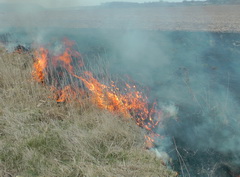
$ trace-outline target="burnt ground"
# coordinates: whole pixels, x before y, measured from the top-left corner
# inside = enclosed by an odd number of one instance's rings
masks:
[[[82,28],[127,29],[164,30],[184,30],[197,31],[240,32],[240,5],[197,5],[195,6],[163,7],[139,7],[119,8],[97,7],[62,10],[41,10],[34,12],[29,11],[13,12],[4,11],[0,13],[0,19],[1,27],[17,26],[32,27],[59,27]]]
[[[2,27],[15,27],[7,31],[3,30],[0,40],[10,47],[20,45],[29,48],[36,41],[44,44],[51,42],[58,46],[60,38],[65,37],[75,41],[79,50],[89,63],[96,61],[96,56],[108,60],[109,70],[112,74],[128,75],[134,80],[148,87],[151,92],[150,98],[161,103],[173,102],[179,110],[177,120],[170,120],[165,123],[164,135],[170,139],[164,150],[173,158],[172,168],[182,174],[202,177],[206,176],[227,177],[240,175],[239,139],[240,133],[239,109],[240,99],[239,93],[240,85],[239,59],[240,53],[240,5],[212,5],[210,6],[175,7],[137,8],[94,8],[74,10],[64,10],[46,11],[30,16],[24,13],[19,16],[15,14],[6,12],[0,14]]]
[[[189,176],[203,177],[208,176],[221,177],[230,177],[240,175],[239,139],[240,133],[239,109],[240,99],[239,93],[240,87],[240,74],[239,70],[240,64],[239,58],[240,54],[240,37],[239,33],[215,32],[196,32],[178,31],[116,30],[78,29],[62,28],[50,28],[42,39],[46,44],[50,43],[56,46],[60,45],[60,39],[66,37],[76,42],[77,48],[85,59],[85,64],[94,68],[93,63],[107,63],[108,71],[113,75],[120,75],[122,79],[126,75],[141,85],[148,88],[150,100],[159,102],[159,104],[174,104],[178,110],[177,118],[169,119],[163,123],[164,129],[156,130],[168,138],[160,143],[157,147],[167,152],[173,160],[171,167],[184,176]],[[18,47],[19,44],[29,48],[35,39],[32,39],[32,34],[19,30],[17,33],[13,31],[8,34],[0,36],[0,39],[4,40],[6,45],[13,43]]]

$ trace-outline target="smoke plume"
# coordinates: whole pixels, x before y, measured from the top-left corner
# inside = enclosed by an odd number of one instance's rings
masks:
[[[158,129],[159,134],[164,135],[165,139],[156,141],[156,149],[167,152],[173,160],[173,168],[180,170],[184,174],[188,173],[192,176],[202,176],[213,173],[216,164],[225,164],[234,169],[240,166],[239,148],[240,140],[240,109],[239,98],[240,63],[239,59],[240,49],[238,43],[240,39],[237,34],[223,33],[168,31],[136,30],[131,27],[141,23],[141,18],[131,19],[133,23],[126,23],[123,30],[104,28],[95,29],[91,28],[77,29],[65,27],[70,23],[72,12],[67,13],[59,20],[60,11],[46,10],[42,9],[38,11],[26,6],[24,8],[13,13],[6,11],[9,16],[3,16],[1,24],[7,28],[1,29],[1,34],[12,33],[8,38],[7,46],[13,50],[16,45],[20,44],[27,47],[34,47],[48,43],[54,43],[59,44],[59,39],[66,37],[75,41],[82,55],[90,61],[94,61],[99,57],[106,61],[110,73],[122,76],[126,75],[137,82],[149,88],[150,99],[159,103],[161,109],[169,114],[168,118],[164,119]],[[57,4],[62,7],[74,5],[76,1],[67,1],[42,1],[39,5],[45,8],[53,8]],[[122,26],[121,19],[107,17],[103,24],[113,24],[113,26]],[[10,1],[16,5],[17,1]],[[171,14],[167,17],[171,20]],[[60,28],[61,23],[64,27]]]

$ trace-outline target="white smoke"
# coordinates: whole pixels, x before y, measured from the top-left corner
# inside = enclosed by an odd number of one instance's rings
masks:
[[[213,149],[219,153],[226,154],[239,154],[240,119],[239,86],[240,75],[239,46],[235,45],[238,41],[229,42],[227,36],[225,41],[221,39],[223,35],[218,34],[219,38],[215,34],[195,32],[167,32],[132,30],[126,30],[125,27],[129,25],[135,25],[142,22],[140,18],[126,20],[133,20],[125,26],[120,23],[114,10],[112,16],[106,13],[106,19],[100,19],[100,23],[120,26],[125,30],[113,30],[69,29],[81,22],[76,19],[72,20],[74,13],[67,12],[63,15],[57,11],[52,10],[52,8],[69,7],[79,5],[85,1],[30,1],[21,1],[13,0],[5,2],[14,4],[15,11],[7,11],[1,17],[1,26],[19,27],[25,31],[26,35],[19,33],[21,35],[16,36],[16,41],[21,44],[34,43],[40,44],[67,36],[76,41],[81,51],[87,55],[95,52],[98,56],[108,56],[111,73],[123,75],[126,74],[138,82],[150,88],[152,100],[157,99],[166,117],[171,118],[164,120],[164,126],[159,128],[159,133],[164,134],[167,138],[159,143],[154,151],[159,152],[163,152],[167,150],[172,151],[171,146],[172,137],[176,138],[179,148],[183,147],[182,153],[192,150],[197,154],[201,152],[199,159],[210,157],[205,157],[209,149]],[[235,164],[240,164],[240,158],[237,156],[230,156]],[[95,19],[91,19],[95,26],[98,26],[99,21]],[[14,42],[9,44],[10,48],[14,48]],[[171,14],[166,16],[171,20]],[[90,16],[95,11],[90,11]],[[84,20],[88,22],[88,17]],[[169,105],[168,102],[175,103]],[[82,16],[81,12],[77,15]],[[20,2],[22,6],[19,8]],[[8,28],[5,32],[9,32]],[[3,34],[5,30],[1,30]],[[39,7],[38,10],[34,7]]]

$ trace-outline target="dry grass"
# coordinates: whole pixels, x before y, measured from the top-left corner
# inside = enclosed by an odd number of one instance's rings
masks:
[[[176,176],[174,172],[162,165],[162,161],[149,152],[144,149],[144,140],[142,131],[132,120],[125,120],[117,116],[97,109],[88,104],[84,106],[80,106],[76,104],[59,104],[49,98],[51,94],[47,88],[35,83],[31,78],[31,70],[32,58],[30,54],[7,53],[4,49],[0,49],[0,176],[13,176],[20,175],[25,177],[30,176],[145,176]]]

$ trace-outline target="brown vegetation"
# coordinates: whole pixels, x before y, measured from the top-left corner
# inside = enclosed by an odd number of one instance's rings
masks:
[[[176,176],[176,173],[169,170],[163,165],[161,160],[144,148],[144,140],[142,130],[131,120],[125,120],[118,116],[97,109],[93,107],[88,103],[82,104],[60,104],[49,98],[51,94],[48,89],[34,82],[31,77],[32,58],[31,54],[7,53],[3,48],[0,51],[0,176],[14,176],[18,175],[25,176],[162,176]]]

